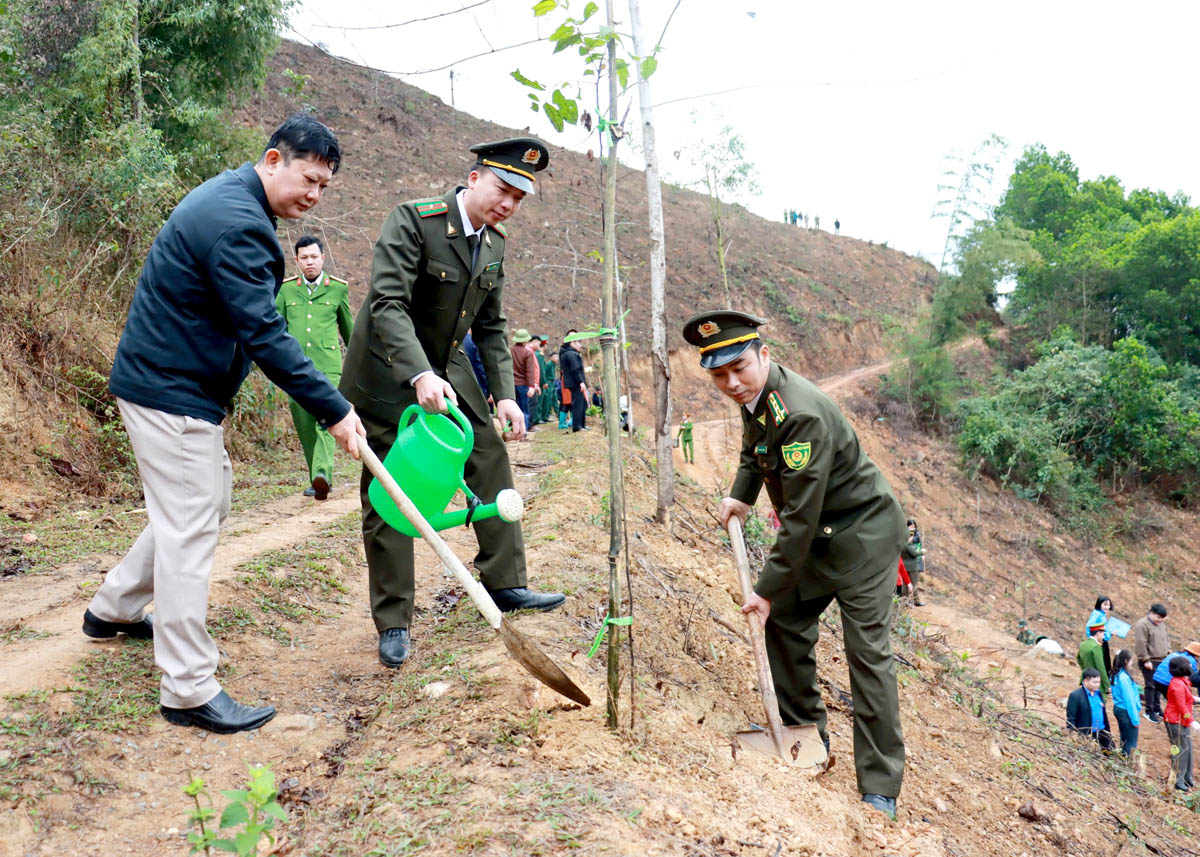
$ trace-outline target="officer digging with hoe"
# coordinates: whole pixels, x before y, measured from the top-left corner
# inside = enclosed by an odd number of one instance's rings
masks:
[[[515,399],[513,368],[503,310],[505,229],[501,223],[516,213],[524,196],[534,192],[535,173],[546,168],[550,157],[544,143],[530,137],[471,146],[477,157],[468,174],[466,187],[456,187],[442,197],[399,204],[385,221],[375,249],[370,288],[349,342],[340,389],[361,413],[370,446],[382,458],[395,440],[402,411],[416,401],[428,412],[447,412],[445,398],[460,406],[474,427],[475,443],[464,472],[466,483],[485,501],[514,484],[509,461],[461,342],[470,328],[478,347],[501,425],[511,423],[513,441],[525,438],[525,419]],[[362,476],[363,535],[369,573],[372,613],[379,635],[379,658],[386,667],[398,667],[408,658],[415,583],[412,539],[388,526],[368,503],[369,471]],[[526,587],[525,551],[519,525],[494,518],[473,522],[479,548],[473,564],[501,611],[556,608],[566,600],[562,594],[537,594]]]
[[[782,526],[751,597],[742,609],[763,621],[769,659],[784,725],[816,724],[828,748],[826,712],[817,684],[814,648],[818,638],[820,616],[834,598],[840,606],[853,701],[853,731],[857,782],[864,801],[893,818],[905,761],[893,656],[888,635],[896,567],[905,536],[905,518],[885,478],[861,448],[854,429],[834,403],[809,380],[773,362],[756,329],[767,321],[741,312],[724,310],[698,314],[684,323],[683,338],[699,348],[701,365],[721,392],[738,403],[744,426],[740,462],[730,495],[721,501],[718,514],[723,527],[732,515],[744,522],[764,483]]]
[[[276,308],[287,324],[289,331],[318,370],[335,385],[341,380],[342,354],[339,339],[348,343],[353,325],[353,317],[349,306],[347,282],[324,271],[324,248],[319,238],[306,234],[295,243],[295,258],[299,274],[284,281],[276,298]],[[332,437],[320,428],[315,418],[294,398],[289,398],[290,409],[308,468],[309,487],[303,493],[320,501],[326,500],[332,483],[334,444]]]
[[[148,252],[109,377],[139,467],[149,523],[121,562],[109,572],[84,613],[83,630],[89,638],[153,637],[156,664],[163,671],[160,694],[162,715],[170,722],[226,733],[259,728],[276,714],[273,706],[253,707],[235,702],[215,680],[219,652],[206,627],[209,579],[221,523],[230,510],[232,474],[220,426],[253,362],[294,399],[354,457],[359,458],[356,436],[365,432],[352,407],[290,337],[274,303],[286,266],[276,233],[277,217],[296,219],[315,206],[341,163],[337,139],[329,129],[306,114],[295,114],[275,130],[258,162],[224,172],[193,190],[176,206]],[[154,599],[154,621],[142,611]]]

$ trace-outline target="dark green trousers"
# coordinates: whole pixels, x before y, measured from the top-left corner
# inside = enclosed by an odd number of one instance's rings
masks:
[[[875,575],[828,595],[802,601],[790,593],[774,600],[765,630],[766,645],[784,725],[816,724],[826,738],[826,710],[817,684],[815,648],[819,633],[819,617],[836,597],[840,608],[853,703],[853,738],[857,779],[860,792],[895,797],[901,792],[905,755],[899,713],[898,692],[889,632],[897,563],[894,558]]]
[[[410,627],[415,589],[413,539],[392,528],[375,512],[368,499],[368,488],[373,477],[364,466],[361,482],[362,522],[364,546],[369,572],[369,585],[372,614],[377,630]],[[472,523],[479,546],[474,565],[482,582],[491,590],[526,586],[525,554],[520,526],[494,517]],[[460,408],[470,420],[474,431],[475,445],[464,469],[465,481],[483,502],[491,502],[500,490],[513,487],[512,473],[506,450],[489,417],[482,419],[460,399]],[[395,440],[398,427],[395,423],[382,421],[360,411],[370,448],[383,460]]]

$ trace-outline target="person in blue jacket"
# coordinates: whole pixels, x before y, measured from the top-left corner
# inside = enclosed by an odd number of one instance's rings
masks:
[[[1155,670],[1152,676],[1152,680],[1164,700],[1172,677],[1169,668],[1170,662],[1177,657],[1182,657],[1189,663],[1191,672],[1191,680],[1193,687],[1200,688],[1200,641],[1192,641],[1181,651],[1172,652],[1165,657]]]
[[[1111,674],[1112,670],[1112,662],[1110,654],[1109,642],[1111,638],[1111,632],[1107,627],[1107,620],[1113,609],[1112,602],[1107,596],[1099,595],[1096,600],[1094,607],[1085,626],[1085,638],[1090,635],[1087,630],[1094,625],[1101,624],[1106,624],[1102,644],[1102,649],[1105,672]]]
[[[1090,668],[1083,671],[1080,686],[1068,696],[1066,718],[1068,728],[1096,739],[1104,750],[1112,749],[1113,744],[1103,697],[1100,691],[1101,674],[1097,670]]]
[[[1134,656],[1128,649],[1119,651],[1114,661],[1111,684],[1114,714],[1118,724],[1122,753],[1128,757],[1137,746],[1138,742],[1140,718],[1142,707],[1141,688],[1134,683],[1129,671]]]
[[[144,493],[148,525],[122,560],[107,574],[84,614],[83,632],[92,638],[130,637],[153,638],[156,663],[163,672],[160,691],[161,713],[170,722],[225,733],[256,729],[275,715],[274,707],[238,705],[214,678],[219,652],[206,627],[209,579],[221,523],[230,509],[232,476],[221,424],[253,362],[357,459],[356,437],[366,433],[352,407],[291,338],[275,303],[285,270],[284,254],[276,235],[277,217],[298,218],[315,205],[341,163],[335,134],[308,114],[295,114],[274,131],[258,162],[223,172],[191,191],[175,208],[148,251],[111,369],[109,389],[116,399],[136,459]],[[152,599],[156,603],[153,618],[142,611]]]

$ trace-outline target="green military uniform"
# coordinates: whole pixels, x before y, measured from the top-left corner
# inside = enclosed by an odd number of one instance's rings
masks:
[[[555,382],[557,375],[555,363],[548,358],[543,358],[540,350],[538,355],[541,362],[541,387],[542,391],[538,401],[539,409],[539,422],[547,422],[557,409],[555,390]]]
[[[505,281],[504,262],[506,232],[502,226],[483,228],[475,260],[460,211],[456,188],[441,197],[398,204],[386,220],[375,248],[370,289],[349,343],[340,391],[354,404],[366,428],[369,446],[382,458],[394,442],[402,410],[418,400],[412,381],[421,372],[432,371],[450,383],[474,429],[474,448],[464,468],[465,481],[484,502],[491,501],[499,491],[514,485],[508,457],[461,342],[469,329],[478,346],[493,400],[515,399],[513,369],[502,304]],[[361,483],[364,544],[368,564],[372,614],[378,630],[410,627],[413,607],[414,571],[412,539],[385,524],[370,504],[367,493],[372,476],[364,469]],[[473,563],[487,589],[493,590],[527,586],[525,554],[520,526],[495,517],[472,523],[480,547]],[[527,170],[542,168],[527,160]],[[481,156],[481,165],[494,166]]]
[[[1101,685],[1100,690],[1102,695],[1108,695],[1110,688],[1109,676],[1104,667],[1103,648],[1094,638],[1089,637],[1082,642],[1077,653],[1077,662],[1082,672],[1089,668],[1095,668],[1100,674]]]
[[[349,307],[347,282],[322,271],[313,290],[298,276],[284,280],[276,299],[277,310],[287,323],[289,333],[298,341],[304,353],[335,386],[339,383],[342,373],[341,341],[349,342],[354,320]],[[301,442],[311,481],[322,475],[328,483],[332,477],[335,442],[332,436],[318,425],[316,419],[299,405],[294,399],[290,399],[290,407],[295,427]]]
[[[742,458],[729,496],[752,506],[764,484],[782,526],[756,585],[756,594],[772,603],[765,631],[768,655],[785,724],[815,723],[826,738],[826,712],[817,684],[814,652],[821,614],[835,598],[840,606],[853,703],[855,764],[859,789],[865,795],[898,796],[902,782],[904,754],[895,671],[889,635],[897,562],[905,536],[905,518],[884,476],[862,450],[854,429],[832,400],[808,379],[771,362],[764,387],[751,407],[739,406],[743,422]],[[684,339],[700,347],[703,368],[714,368],[734,359],[749,347],[761,347],[756,328],[765,321],[729,310],[695,316],[685,324]]]
[[[693,429],[695,427],[690,419],[682,422],[679,429],[678,435],[681,445],[681,450],[686,461],[690,463],[694,463]]]

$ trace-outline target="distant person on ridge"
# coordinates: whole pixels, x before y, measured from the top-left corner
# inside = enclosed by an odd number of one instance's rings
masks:
[[[688,413],[684,412],[677,435],[677,437],[680,441],[681,449],[684,459],[688,463],[694,463],[693,424]]]
[[[1162,721],[1161,697],[1153,678],[1155,671],[1170,651],[1169,633],[1166,624],[1167,608],[1162,604],[1156,602],[1150,606],[1146,616],[1137,622],[1133,628],[1135,639],[1135,654],[1142,672],[1144,683],[1145,714],[1147,719],[1155,724]]]
[[[814,216],[813,221],[815,230],[820,230],[820,220],[819,216]]]
[[[905,757],[894,662],[889,635],[893,591],[904,534],[904,515],[886,479],[862,449],[854,429],[833,401],[809,380],[773,362],[757,330],[766,320],[731,309],[696,314],[684,324],[683,339],[699,348],[701,367],[707,370],[715,387],[738,404],[743,430],[740,464],[729,495],[721,501],[718,516],[724,527],[732,516],[744,522],[764,484],[782,525],[753,593],[741,610],[764,622],[766,644],[784,724],[816,724],[828,747],[826,712],[817,683],[815,652],[820,617],[835,598],[840,608],[853,703],[853,737],[857,785],[864,801],[893,818],[902,782]]]
[[[834,224],[835,230],[835,235],[840,235],[840,220],[835,218]]]
[[[295,244],[295,258],[299,274],[283,281],[276,299],[276,309],[287,323],[289,332],[315,367],[335,385],[340,381],[342,369],[342,342],[348,342],[353,326],[353,316],[349,306],[347,281],[324,272],[324,248],[319,238],[305,234]],[[303,493],[320,501],[326,500],[332,483],[335,440],[294,398],[289,397],[290,410],[308,469],[309,486]]]
[[[465,482],[486,503],[514,484],[509,458],[461,344],[469,329],[480,352],[500,425],[512,423],[514,440],[525,438],[525,417],[517,403],[504,307],[506,232],[502,223],[516,213],[526,195],[534,192],[535,172],[545,169],[550,158],[545,144],[531,137],[472,145],[475,158],[463,186],[454,187],[441,197],[402,202],[389,213],[375,247],[369,292],[356,321],[346,357],[341,389],[361,409],[370,447],[382,459],[395,441],[401,416],[408,406],[418,402],[427,413],[447,413],[447,399],[461,408],[473,427],[474,444],[464,469]],[[368,567],[372,617],[379,635],[378,656],[384,667],[399,668],[409,656],[415,588],[413,539],[388,525],[369,502],[370,472],[364,468],[361,483],[363,541]],[[539,594],[527,588],[525,551],[520,525],[494,517],[472,522],[479,548],[473,565],[500,610],[553,609],[565,601],[563,594]]]
[[[334,133],[307,113],[290,116],[273,132],[258,161],[225,171],[194,189],[176,206],[149,249],[117,350],[109,381],[135,456],[145,498],[147,526],[119,563],[108,572],[83,615],[83,632],[91,638],[153,638],[155,662],[162,672],[160,691],[161,713],[169,722],[226,734],[259,728],[276,714],[272,706],[252,707],[234,702],[215,676],[220,653],[206,626],[210,576],[222,523],[231,508],[232,474],[221,424],[253,363],[308,411],[353,457],[358,457],[357,437],[363,428],[353,408],[291,338],[274,302],[285,273],[285,257],[276,234],[277,218],[298,219],[315,206],[340,166],[341,151]],[[143,610],[152,599],[155,603],[154,622]]]

